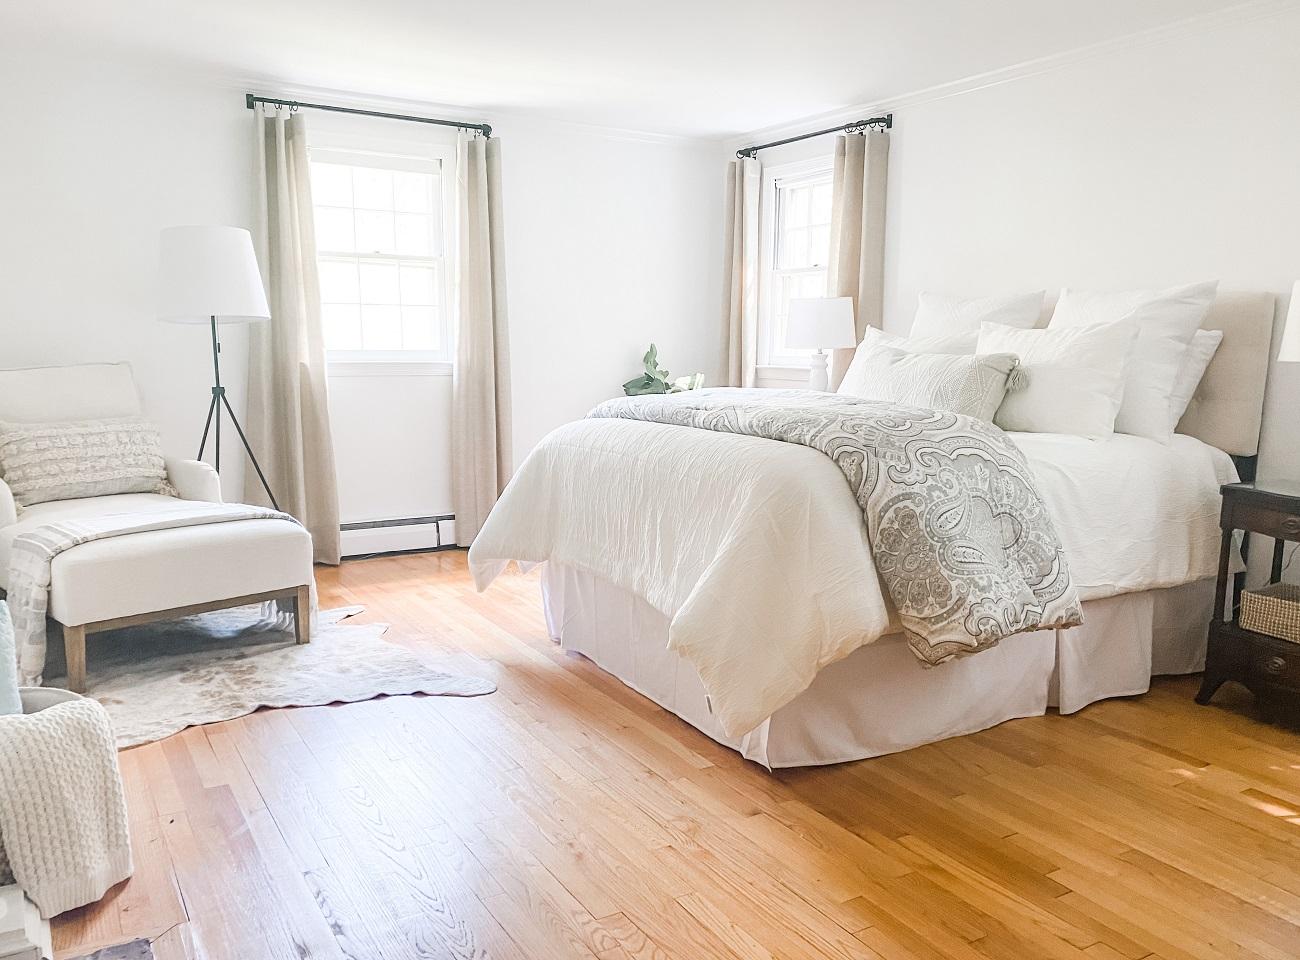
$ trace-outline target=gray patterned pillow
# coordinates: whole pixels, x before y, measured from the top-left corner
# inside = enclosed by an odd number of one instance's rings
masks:
[[[1018,359],[1014,354],[961,355],[913,353],[865,340],[859,347],[837,392],[870,400],[890,401],[906,406],[952,412],[991,422],[1008,390],[1008,381],[1017,367]]]
[[[0,423],[0,472],[20,506],[58,500],[143,492],[176,495],[168,482],[159,432],[153,424],[138,417],[129,418],[43,423]]]

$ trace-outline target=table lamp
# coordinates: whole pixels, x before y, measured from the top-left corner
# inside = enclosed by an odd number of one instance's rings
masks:
[[[816,351],[810,359],[809,389],[826,392],[829,386],[827,357],[823,350],[857,346],[852,299],[848,297],[823,298],[798,298],[790,300],[786,329],[786,346],[795,349],[812,349]]]
[[[271,319],[269,309],[249,230],[223,226],[180,226],[163,229],[160,239],[160,260],[158,318],[166,322],[210,325],[214,383],[198,455],[202,460],[210,432],[215,436],[214,466],[219,472],[222,410],[228,415],[274,508],[280,509],[225,392],[220,373],[218,325]]]

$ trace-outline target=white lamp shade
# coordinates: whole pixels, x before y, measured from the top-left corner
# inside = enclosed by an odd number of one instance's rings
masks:
[[[1283,331],[1278,357],[1278,361],[1289,362],[1300,362],[1300,282],[1296,282],[1293,288],[1286,320]]]
[[[214,316],[223,323],[270,319],[270,313],[249,230],[223,226],[179,226],[165,229],[161,232],[158,316],[160,320],[183,323],[206,323]]]
[[[831,298],[798,298],[790,300],[786,329],[786,346],[793,349],[830,349],[856,346],[857,341],[852,299],[847,297]]]

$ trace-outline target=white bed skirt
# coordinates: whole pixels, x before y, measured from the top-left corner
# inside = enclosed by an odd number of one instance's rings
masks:
[[[726,736],[714,719],[701,680],[691,664],[667,648],[669,620],[643,600],[595,576],[552,562],[542,568],[542,590],[549,632],[565,650],[582,654],[635,690],[693,725],[711,738],[770,768],[828,764],[873,757],[988,728],[1009,719],[1042,715],[1050,705],[1070,714],[1097,700],[1146,692],[1151,676],[1201,671],[1214,590],[1214,580],[1084,602],[1084,624],[1078,628],[1017,635],[984,652],[933,668],[922,668],[900,636],[885,637],[824,668],[807,690],[741,739]]]

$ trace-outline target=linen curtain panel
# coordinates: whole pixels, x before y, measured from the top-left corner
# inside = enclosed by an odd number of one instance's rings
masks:
[[[886,192],[889,145],[889,132],[871,129],[864,134],[851,134],[837,137],[834,156],[832,215],[827,296],[851,297],[854,303],[857,340],[861,341],[867,327],[882,328]],[[839,387],[852,360],[854,348],[836,349],[831,356],[830,389]]]
[[[452,418],[452,494],[457,544],[467,547],[477,535],[493,505],[509,481],[512,467],[511,440],[511,411],[499,139],[461,137],[458,150],[459,286],[457,361],[454,372]]]
[[[305,125],[302,117],[285,110],[268,111],[260,103],[255,111],[259,224],[255,235],[261,247],[260,258],[267,282],[271,321],[250,326],[250,362],[247,433],[282,509],[298,519],[312,536],[315,562],[337,564],[340,559],[340,533],[335,460],[329,422],[326,369]],[[254,471],[248,470],[244,481],[247,502],[268,504]]]
[[[724,386],[751,387],[755,384],[759,273],[759,216],[762,167],[757,157],[737,158],[729,165],[725,214],[726,230],[725,269],[729,278],[723,317],[725,371]]]

